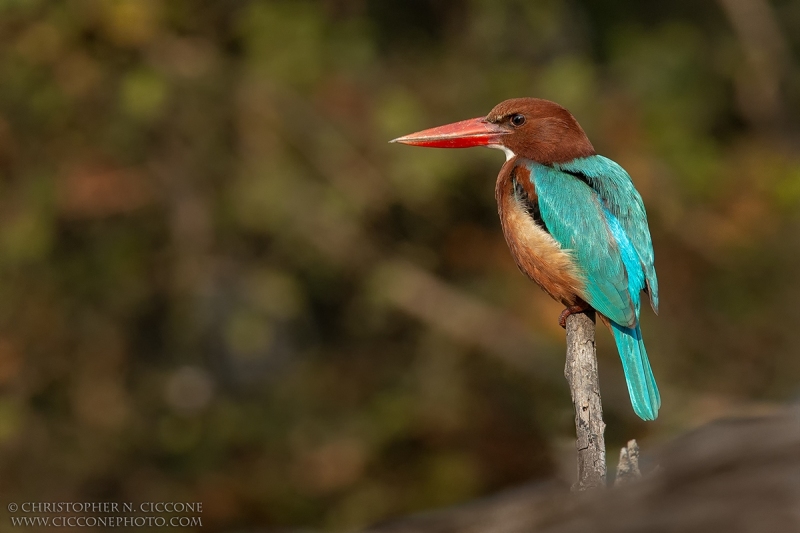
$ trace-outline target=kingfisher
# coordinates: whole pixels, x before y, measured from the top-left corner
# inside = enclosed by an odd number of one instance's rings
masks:
[[[655,420],[662,402],[643,342],[639,321],[641,294],[646,292],[654,312],[658,313],[658,286],[654,262],[654,253],[644,204],[629,175],[618,163],[597,153],[584,131],[571,113],[555,102],[536,98],[517,98],[501,102],[485,116],[425,130],[390,141],[414,146],[444,148],[487,147],[502,150],[507,158],[496,179],[495,196],[504,237],[519,269],[553,298],[566,306],[558,321],[565,328],[568,315],[593,309],[611,331],[620,356],[633,409],[642,420]]]

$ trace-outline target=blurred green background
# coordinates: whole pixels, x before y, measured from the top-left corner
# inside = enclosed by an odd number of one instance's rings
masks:
[[[324,0],[314,1],[196,0],[1,0],[0,13],[0,501],[201,501],[206,531],[241,528],[349,530],[394,516],[464,501],[532,480],[571,475],[574,429],[556,304],[518,272],[502,238],[492,192],[503,155],[492,150],[424,150],[387,144],[389,138],[485,113],[506,97],[535,96],[556,100],[574,113],[599,151],[629,170],[648,207],[661,289],[661,316],[643,309],[643,329],[664,402],[659,421],[644,424],[632,413],[615,349],[606,331],[599,330],[599,353],[610,458],[628,438],[638,437],[645,450],[707,420],[727,414],[769,411],[799,394],[800,246],[800,2],[753,0],[642,2],[635,0]]]

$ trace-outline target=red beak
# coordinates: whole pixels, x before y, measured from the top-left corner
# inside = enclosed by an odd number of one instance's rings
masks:
[[[479,117],[425,130],[398,138],[391,141],[415,146],[443,148],[462,148],[480,146],[485,146],[493,144],[500,144],[500,137],[511,132],[497,125],[487,121],[483,117]]]

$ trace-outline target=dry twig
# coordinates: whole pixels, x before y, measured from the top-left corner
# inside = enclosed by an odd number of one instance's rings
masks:
[[[570,386],[575,412],[577,460],[578,479],[572,489],[583,490],[605,486],[606,474],[606,456],[604,438],[605,424],[602,417],[602,408],[595,345],[595,329],[594,310],[570,315],[566,322],[566,355],[565,376]]]

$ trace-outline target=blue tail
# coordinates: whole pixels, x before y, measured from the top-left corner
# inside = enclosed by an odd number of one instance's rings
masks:
[[[645,420],[654,420],[657,416],[661,404],[660,395],[650,365],[638,324],[635,329],[623,327],[611,321],[612,331],[619,351],[633,409],[639,417]]]

